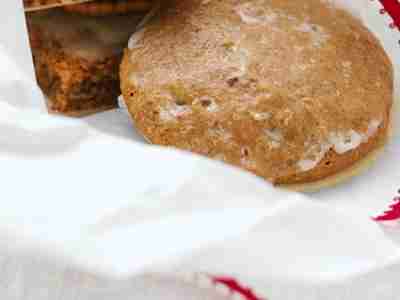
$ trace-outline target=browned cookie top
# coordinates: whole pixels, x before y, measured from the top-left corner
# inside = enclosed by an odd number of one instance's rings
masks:
[[[275,182],[310,181],[325,177],[349,166],[369,151],[378,135],[385,133],[392,103],[393,79],[391,63],[377,39],[356,19],[346,12],[319,0],[227,0],[223,1],[185,0],[171,0],[168,7],[163,7],[158,19],[132,37],[129,48],[126,52],[121,73],[124,98],[139,130],[154,143],[175,146],[218,158],[243,167]]]
[[[77,13],[85,15],[98,16],[105,16],[113,14],[126,14],[131,12],[135,12],[146,11],[150,9],[152,5],[152,0],[98,0],[74,5],[66,6],[64,8],[65,10],[70,12]]]

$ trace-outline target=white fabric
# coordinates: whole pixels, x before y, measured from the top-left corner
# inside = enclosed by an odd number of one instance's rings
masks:
[[[0,198],[0,299],[15,300],[167,299],[226,299],[213,289],[195,288],[199,283],[189,283],[183,280],[192,274],[230,275],[251,288],[262,298],[277,299],[366,299],[397,300],[400,296],[395,289],[399,285],[400,265],[400,229],[383,227],[370,219],[386,208],[400,186],[400,118],[395,118],[394,135],[381,159],[371,170],[345,184],[313,194],[305,195],[278,190],[258,178],[230,167],[185,153],[145,145],[139,135],[135,134],[128,117],[123,111],[117,110],[78,120],[46,115],[42,94],[35,84],[21,4],[17,1],[0,1],[0,17],[7,24],[1,27],[0,52]],[[377,35],[391,56],[399,79],[398,33],[388,28],[389,18],[380,14],[378,1],[351,1],[351,8]],[[339,1],[344,6],[349,1]],[[399,91],[396,83],[396,98]]]

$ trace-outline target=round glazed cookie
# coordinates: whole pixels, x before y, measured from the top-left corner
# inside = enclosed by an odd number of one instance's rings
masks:
[[[277,184],[289,184],[313,182],[329,177],[349,168],[380,146],[387,134],[393,95],[393,73],[391,63],[377,39],[356,19],[346,12],[319,0],[294,1],[290,0],[235,0],[215,1],[193,0],[173,0],[161,10],[160,16],[132,37],[125,53],[120,73],[123,96],[137,128],[152,143],[176,147],[209,156],[244,168]]]

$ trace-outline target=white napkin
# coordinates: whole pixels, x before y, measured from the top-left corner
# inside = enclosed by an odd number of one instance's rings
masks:
[[[234,168],[186,153],[146,145],[133,128],[127,115],[120,109],[77,120],[47,115],[42,94],[35,84],[21,3],[2,1],[0,15],[7,25],[1,26],[0,51],[0,158],[0,295],[6,299],[27,300],[158,299],[224,299],[231,297],[253,299],[398,299],[400,295],[396,291],[400,270],[400,229],[376,223],[370,218],[386,210],[400,185],[400,165],[397,160],[400,149],[400,125],[395,117],[394,135],[379,162],[367,173],[337,187],[306,195],[276,189],[264,181]],[[400,67],[397,42],[400,34],[388,28],[389,16],[380,14],[378,1],[339,2],[363,20],[380,39],[395,64],[397,80]],[[232,295],[220,278],[234,281],[239,286]]]

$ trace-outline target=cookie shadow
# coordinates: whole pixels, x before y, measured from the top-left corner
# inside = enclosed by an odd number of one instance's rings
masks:
[[[114,136],[141,143],[148,144],[144,138],[140,134],[135,127],[133,123],[130,118],[129,114],[123,109],[115,109],[107,111],[88,116],[82,119],[88,126],[104,134]]]
[[[400,246],[400,237],[399,233],[400,225],[400,220],[396,220],[398,221],[393,221],[380,224],[380,226],[382,230],[386,236],[388,238],[394,243]]]
[[[88,131],[81,127],[48,128],[30,131],[19,127],[4,123],[0,123],[0,129],[1,133],[0,138],[0,153],[16,155],[28,158],[36,157],[51,156],[65,153],[79,146],[82,142],[88,138]]]

